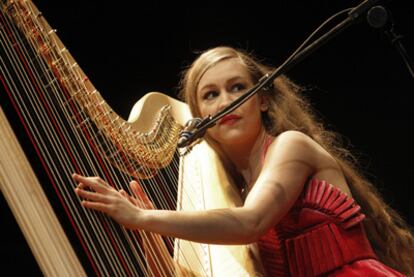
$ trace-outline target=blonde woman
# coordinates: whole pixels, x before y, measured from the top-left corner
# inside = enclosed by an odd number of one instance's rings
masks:
[[[300,95],[300,88],[283,76],[275,79],[272,89],[258,93],[231,114],[224,117],[215,126],[208,130],[205,139],[219,155],[224,166],[236,185],[244,201],[243,206],[235,208],[188,212],[145,209],[148,203],[132,203],[124,193],[117,191],[98,178],[74,175],[74,179],[80,183],[75,192],[83,199],[82,206],[106,213],[127,228],[145,230],[163,235],[202,243],[221,244],[246,244],[254,242],[258,244],[264,270],[268,276],[360,276],[393,276],[414,275],[413,234],[397,213],[384,203],[372,184],[359,174],[349,152],[337,144],[334,134],[324,129],[322,124],[317,121],[308,104]],[[265,74],[272,70],[242,51],[227,47],[218,47],[206,51],[198,57],[185,73],[182,82],[182,97],[189,106],[193,115],[199,117],[215,114],[249,89]],[[132,191],[142,192],[136,182],[131,182]]]

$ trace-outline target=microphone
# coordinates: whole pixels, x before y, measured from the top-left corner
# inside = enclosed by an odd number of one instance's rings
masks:
[[[402,58],[408,69],[411,76],[414,78],[414,63],[404,46],[402,42],[403,36],[396,33],[395,31],[393,18],[391,12],[385,8],[381,6],[375,6],[370,9],[367,14],[367,21],[370,26],[378,29],[382,29],[386,35],[389,39],[391,43],[397,50]]]
[[[180,133],[180,136],[178,141],[177,146],[181,148],[187,146],[194,141],[194,135],[199,126],[203,119],[199,118],[193,118],[189,120],[188,120],[184,128]]]
[[[198,139],[204,136],[205,133],[207,129],[215,125],[216,123],[215,122],[219,119],[215,115],[214,119],[210,114],[203,119],[199,118],[193,118],[188,121],[187,122],[183,130],[181,131],[179,139],[177,145],[180,149],[181,148],[191,145]]]
[[[375,6],[370,9],[367,14],[367,21],[370,26],[374,28],[381,28],[385,26],[388,20],[389,16],[387,11],[384,7],[380,6]]]

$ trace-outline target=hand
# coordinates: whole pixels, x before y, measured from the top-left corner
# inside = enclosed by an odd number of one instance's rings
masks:
[[[128,229],[135,229],[139,227],[140,220],[143,212],[142,208],[145,208],[144,201],[141,201],[130,196],[123,190],[119,191],[108,185],[105,181],[98,177],[87,177],[76,174],[73,174],[73,179],[79,183],[75,190],[76,194],[83,199],[81,203],[84,207],[103,212]],[[143,192],[137,182],[133,181],[131,187],[134,193],[134,194]],[[149,203],[152,203],[147,199]]]

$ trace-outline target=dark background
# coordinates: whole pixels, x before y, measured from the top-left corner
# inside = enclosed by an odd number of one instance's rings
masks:
[[[263,1],[213,1],[182,3],[176,0],[174,4],[160,1],[145,2],[141,1],[49,1],[43,0],[34,2],[53,28],[57,29],[58,35],[96,87],[116,112],[126,119],[134,103],[147,92],[158,91],[174,96],[181,72],[196,56],[197,51],[220,45],[232,45],[252,52],[270,64],[277,65],[283,62],[319,24],[339,10],[357,5],[360,1],[298,1],[288,0],[267,2]],[[363,172],[378,186],[386,201],[414,227],[414,216],[410,203],[414,173],[412,169],[414,149],[412,94],[414,90],[414,81],[398,53],[381,30],[374,29],[363,20],[336,37],[288,72],[289,76],[298,83],[309,88],[306,94],[329,128],[342,134],[361,162]],[[40,274],[33,257],[3,197],[1,195],[0,218],[2,232],[0,244],[2,272]],[[381,1],[393,14],[397,34],[405,35],[402,41],[410,55],[414,55],[414,35],[412,31],[414,8],[407,5],[408,1]]]

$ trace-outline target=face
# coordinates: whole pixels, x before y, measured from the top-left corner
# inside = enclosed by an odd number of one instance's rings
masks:
[[[248,70],[238,58],[231,58],[220,62],[206,71],[200,80],[197,89],[197,100],[199,109],[202,117],[215,114],[227,106],[254,85]],[[249,144],[253,143],[258,136],[262,126],[261,111],[265,110],[260,97],[256,94],[241,106],[230,114],[222,118],[214,127],[209,129],[207,133],[221,145],[236,145]]]

